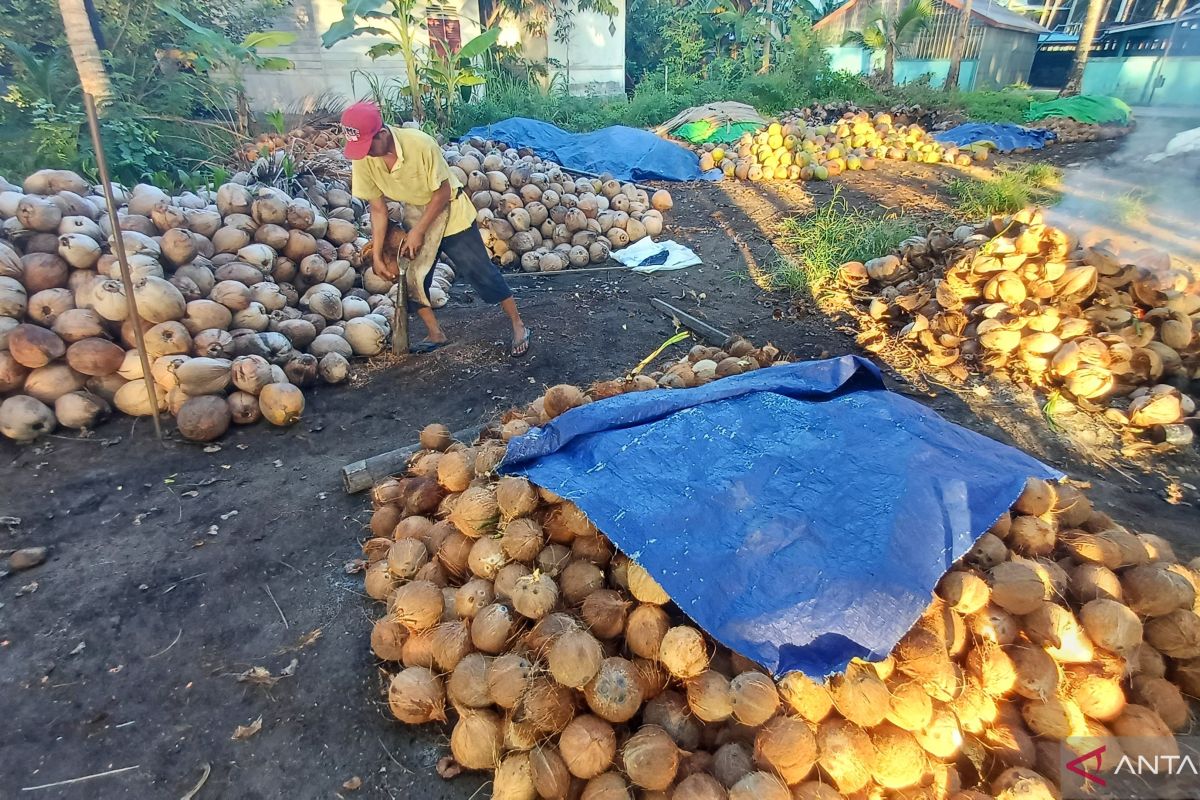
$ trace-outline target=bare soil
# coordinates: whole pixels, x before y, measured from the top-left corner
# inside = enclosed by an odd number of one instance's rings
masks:
[[[516,298],[535,335],[531,353],[520,361],[506,356],[507,327],[501,315],[457,290],[441,318],[455,343],[431,355],[361,366],[353,387],[311,391],[304,419],[291,430],[259,425],[233,431],[214,446],[155,441],[149,421],[124,418],[105,424],[89,438],[58,436],[27,447],[0,445],[5,468],[0,487],[0,549],[47,545],[51,558],[38,568],[0,578],[0,796],[128,798],[182,797],[208,772],[201,800],[296,797],[469,798],[483,785],[478,775],[442,781],[433,767],[446,750],[448,731],[435,726],[412,729],[391,721],[383,694],[383,676],[366,643],[377,606],[361,595],[361,577],[343,569],[358,553],[370,507],[365,497],[343,494],[338,471],[343,464],[412,442],[420,426],[436,420],[460,429],[537,396],[549,384],[612,378],[633,367],[675,331],[671,321],[649,306],[657,296],[728,330],[806,358],[855,352],[852,329],[821,315],[808,300],[765,290],[754,281],[778,259],[770,239],[777,220],[826,200],[836,184],[854,206],[885,207],[928,220],[946,217],[945,168],[893,164],[875,173],[855,173],[834,184],[787,187],[720,184],[676,187],[669,233],[701,254],[705,266],[651,276],[605,272],[512,278]],[[1186,556],[1198,555],[1197,450],[1156,456],[1151,471],[1106,449],[1103,462],[1082,457],[1078,444],[1027,409],[1032,399],[985,382],[954,390],[917,388],[891,373],[892,383],[952,420],[1023,448],[1091,485],[1094,501],[1123,524],[1167,536]],[[1113,144],[1057,146],[1036,157],[1063,163],[1103,157]],[[24,794],[21,789],[136,766],[126,772]],[[238,675],[257,666],[278,678],[273,686],[238,681]],[[235,730],[262,718],[261,731],[236,741]],[[341,784],[358,776],[363,788],[348,792]]]

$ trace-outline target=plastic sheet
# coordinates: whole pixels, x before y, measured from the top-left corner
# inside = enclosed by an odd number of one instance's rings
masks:
[[[983,142],[990,143],[1001,152],[1011,152],[1020,148],[1040,149],[1057,138],[1055,132],[1044,129],[1030,129],[1008,123],[966,123],[933,135],[936,141],[962,146]]]
[[[1076,95],[1071,97],[1057,98],[1039,103],[1032,103],[1025,115],[1027,122],[1053,117],[1067,117],[1087,124],[1128,124],[1132,117],[1132,110],[1130,106],[1118,98],[1100,95]]]
[[[622,126],[616,126],[581,134],[570,133],[546,122],[524,118],[511,118],[491,125],[474,128],[467,132],[466,138],[476,137],[501,142],[510,146],[529,147],[541,157],[554,161],[567,169],[600,174],[609,173],[619,180],[634,181],[661,180],[671,181],[714,180],[722,176],[719,170],[701,173],[698,156],[689,149],[663,139],[648,131]]]
[[[691,389],[629,393],[575,409],[511,442],[501,472],[521,475],[577,503],[617,546],[649,571],[685,613],[718,641],[779,675],[796,669],[820,677],[843,670],[851,658],[883,658],[927,607],[938,579],[1018,497],[1028,476],[1059,478],[1061,474],[1023,453],[948,422],[916,402],[885,390],[876,367],[856,356],[761,369]]]

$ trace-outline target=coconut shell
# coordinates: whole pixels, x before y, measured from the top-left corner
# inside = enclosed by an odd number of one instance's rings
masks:
[[[791,709],[808,721],[818,723],[827,717],[833,706],[833,700],[825,686],[814,681],[803,673],[798,671],[786,674],[779,682],[778,687],[781,696]]]
[[[1136,704],[1128,704],[1120,716],[1111,722],[1109,727],[1117,737],[1121,748],[1128,757],[1138,764],[1138,758],[1144,758],[1152,762],[1160,756],[1175,757],[1179,756],[1179,746],[1169,727],[1155,711],[1145,706]]]
[[[1172,570],[1165,563],[1157,562],[1131,568],[1122,573],[1121,580],[1125,603],[1138,615],[1144,617],[1164,616],[1178,609],[1189,609],[1195,604],[1196,592],[1191,583],[1183,576]]]
[[[1004,648],[1011,662],[1017,678],[1012,690],[1022,697],[1034,700],[1041,700],[1054,694],[1059,684],[1059,671],[1055,662],[1044,650],[1027,642],[1020,642]]]
[[[692,714],[688,700],[678,691],[664,690],[659,686],[652,686],[658,692],[653,698],[649,698],[643,708],[641,720],[644,724],[655,725],[666,731],[680,748],[687,751],[693,751],[700,747],[703,727],[698,718]],[[638,670],[640,678],[646,676],[639,665]],[[660,678],[654,678],[652,681],[641,680],[643,686]],[[645,690],[642,697],[646,698]]]
[[[559,740],[559,750],[564,764],[569,772],[576,777],[584,779],[591,779],[607,771],[612,764],[616,753],[616,734],[611,724],[595,715],[585,714],[575,718],[564,728]]]
[[[471,710],[460,712],[460,717],[451,734],[451,750],[457,763],[466,769],[483,770],[495,769],[499,763],[502,746],[501,719],[494,712],[486,710]]]
[[[872,779],[871,772],[874,760],[874,746],[869,737],[863,730],[841,718],[832,718],[821,723],[817,728],[818,762],[840,793],[850,795],[863,789]]]
[[[428,669],[420,667],[409,667],[396,674],[389,684],[388,698],[389,706],[394,716],[408,724],[423,724],[429,722],[445,720],[445,694],[442,681]]]
[[[604,660],[596,677],[584,688],[584,694],[588,707],[600,717],[614,723],[623,723],[633,718],[640,708],[643,697],[636,669],[630,661],[617,657],[611,657]]]
[[[776,773],[789,785],[798,784],[811,773],[818,756],[816,736],[808,724],[802,720],[792,717],[781,715],[764,724],[755,737],[754,746],[754,763],[762,770]]]
[[[1146,642],[1163,654],[1173,659],[1191,659],[1200,657],[1200,616],[1189,609],[1178,609],[1168,614],[1150,619],[1144,623],[1144,634]]]

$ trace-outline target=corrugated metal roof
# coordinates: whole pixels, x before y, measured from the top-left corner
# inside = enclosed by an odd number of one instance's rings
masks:
[[[1046,28],[989,0],[974,0],[972,7],[972,16],[977,18],[987,26],[1038,34],[1050,32]],[[814,24],[814,29],[819,30],[846,13],[860,2],[869,2],[869,0],[850,0]],[[962,10],[962,0],[943,0],[947,5]]]
[[[1195,22],[1200,21],[1200,5],[1181,14],[1177,17],[1158,20],[1151,20],[1125,25],[1115,26],[1105,29],[1105,34],[1112,34],[1154,27],[1171,25],[1183,22]]]

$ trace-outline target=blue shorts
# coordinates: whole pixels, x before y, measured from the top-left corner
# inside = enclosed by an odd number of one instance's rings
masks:
[[[492,260],[488,253],[477,225],[473,223],[467,230],[443,238],[439,251],[453,263],[456,279],[464,280],[474,287],[480,298],[487,303],[496,305],[513,296],[499,268]],[[427,290],[432,281],[433,270],[429,271]]]

